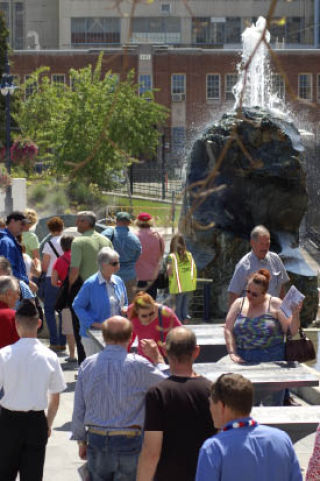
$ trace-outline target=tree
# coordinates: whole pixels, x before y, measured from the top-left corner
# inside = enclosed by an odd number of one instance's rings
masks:
[[[7,53],[8,47],[7,40],[8,36],[8,32],[3,11],[0,10],[0,84],[1,82],[5,67],[5,61]],[[5,142],[5,100],[4,96],[0,94],[0,148]]]
[[[167,116],[167,109],[153,101],[153,92],[147,92],[141,96],[138,95],[138,87],[134,81],[134,73],[130,71],[126,80],[120,82],[117,76],[108,71],[103,78],[101,70],[103,56],[100,55],[94,70],[91,65],[79,70],[70,69],[71,87],[50,83],[49,68],[44,67],[34,72],[22,88],[22,95],[27,87],[37,86],[25,101],[21,100],[16,118],[23,136],[29,136],[40,148],[39,156],[51,158],[56,173],[68,174],[74,178],[95,183],[104,188],[111,183],[110,175],[138,159],[155,154],[159,137],[157,128],[163,125]]]

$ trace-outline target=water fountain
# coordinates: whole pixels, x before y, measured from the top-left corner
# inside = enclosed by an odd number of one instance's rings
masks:
[[[265,28],[265,19],[259,18],[258,22],[243,33],[243,53],[238,84],[235,88],[236,101],[234,112],[223,114],[220,121],[211,125],[194,144],[189,158],[185,199],[179,228],[185,233],[189,247],[195,258],[202,277],[213,278],[211,301],[211,318],[224,318],[227,308],[227,287],[237,261],[250,249],[248,240],[251,229],[258,224],[264,224],[271,232],[271,250],[280,253],[292,281],[307,297],[302,315],[303,323],[310,323],[315,317],[318,304],[317,281],[316,275],[302,257],[299,247],[299,227],[307,208],[307,196],[305,175],[300,158],[304,149],[299,132],[293,123],[277,97],[271,90],[271,74],[266,45],[262,42],[256,47],[263,34],[266,42],[271,38]]]

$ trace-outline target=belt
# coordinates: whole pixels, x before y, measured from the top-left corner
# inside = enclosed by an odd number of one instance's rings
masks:
[[[125,429],[113,430],[105,429],[101,428],[89,427],[87,432],[103,436],[124,436],[131,437],[140,436],[141,434],[141,429],[134,429],[130,430]]]

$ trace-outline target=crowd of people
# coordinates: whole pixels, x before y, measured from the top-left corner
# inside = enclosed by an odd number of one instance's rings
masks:
[[[117,212],[115,225],[99,233],[95,230],[96,216],[92,211],[79,212],[76,222],[77,236],[64,233],[64,221],[56,215],[46,222],[49,233],[41,243],[31,229],[37,222],[37,214],[30,208],[24,212],[15,211],[8,215],[0,234],[0,387],[0,428],[4,434],[0,439],[0,480],[15,481],[18,471],[22,481],[42,480],[46,444],[59,403],[59,395],[66,387],[57,354],[68,350],[67,362],[79,364],[72,420],[72,439],[78,442],[80,459],[87,459],[88,476],[91,481],[172,481],[180,478],[185,481],[267,480],[302,481],[301,470],[289,437],[281,431],[258,424],[249,414],[253,403],[272,405],[291,404],[290,392],[278,391],[271,396],[262,392],[259,399],[255,398],[252,383],[240,375],[232,374],[232,363],[284,360],[284,338],[289,329],[293,335],[299,330],[301,305],[296,306],[291,317],[287,318],[280,309],[288,277],[279,255],[270,251],[270,232],[263,226],[254,227],[250,237],[251,251],[238,262],[228,288],[230,305],[225,324],[225,335],[228,358],[220,361],[226,364],[226,372],[214,384],[194,372],[193,365],[200,351],[194,332],[187,328],[191,318],[189,304],[197,284],[197,266],[182,234],[172,236],[167,256],[163,236],[154,228],[152,216],[145,212],[139,214],[135,222],[137,231],[130,229],[131,217],[128,212]],[[320,479],[319,433],[307,475],[308,481]],[[159,274],[167,276],[170,302],[166,305],[157,301]],[[37,331],[42,328],[41,301],[49,334],[48,349],[37,339]],[[90,329],[101,329],[106,346],[102,351],[89,333]],[[131,352],[137,340],[137,354]]]

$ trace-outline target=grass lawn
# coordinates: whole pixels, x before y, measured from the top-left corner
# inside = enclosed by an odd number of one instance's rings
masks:
[[[173,222],[175,227],[177,226],[180,214],[181,205],[176,205],[174,214],[172,205],[167,203],[144,199],[132,199],[133,208],[130,207],[130,202],[128,197],[121,197],[109,195],[104,196],[109,215],[113,215],[120,210],[128,211],[136,217],[141,212],[149,212],[153,217],[157,226],[171,227]]]

